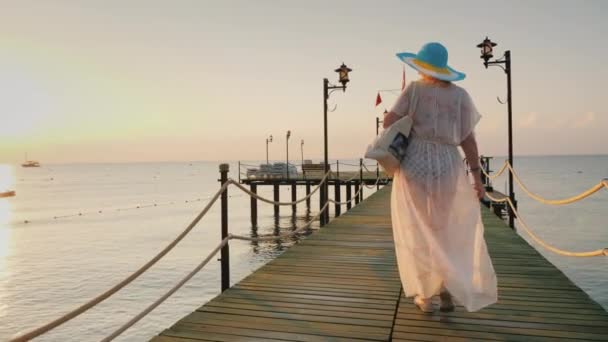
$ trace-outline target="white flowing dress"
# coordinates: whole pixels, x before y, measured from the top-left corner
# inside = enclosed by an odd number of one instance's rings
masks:
[[[398,99],[391,111],[399,115],[410,113],[410,100],[413,104],[413,121],[412,136],[400,169],[395,173],[391,197],[391,208],[393,231],[400,276],[407,296],[419,295],[426,299],[438,294],[443,285],[451,293],[456,302],[462,305],[469,311],[476,311],[497,301],[497,288],[495,272],[487,251],[484,235],[484,230],[478,199],[464,168],[463,158],[457,147],[474,129],[480,117],[468,93],[462,88],[453,84],[443,87],[419,81],[410,84]],[[411,100],[411,93],[414,86],[416,95]]]

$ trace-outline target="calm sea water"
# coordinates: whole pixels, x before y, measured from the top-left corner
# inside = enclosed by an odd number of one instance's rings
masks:
[[[45,165],[40,169],[0,166],[0,189],[11,188],[17,191],[17,197],[0,200],[0,341],[49,321],[103,292],[138,268],[166,245],[195,217],[218,187],[218,162],[177,163]],[[77,340],[97,342],[153,302],[198,264],[220,240],[218,204],[172,252],[140,278],[97,307],[42,337],[41,341]],[[529,200],[516,188],[521,212],[535,231],[549,242],[566,249],[583,250],[608,247],[608,191],[604,190],[581,202],[563,207],[550,207]],[[608,156],[517,157],[515,164],[523,179],[533,191],[551,198],[566,197],[580,192],[608,175]],[[144,340],[150,338],[219,293],[219,262],[212,262],[171,298],[120,337],[121,341]],[[608,309],[608,262],[606,258],[580,259],[557,256],[541,249],[542,253],[596,300]],[[236,282],[292,245],[295,241],[254,243],[233,241],[231,245],[231,281]],[[259,203],[259,234],[288,231],[304,224],[318,209],[318,197],[312,199],[312,214],[300,205],[295,216],[288,207],[281,208],[279,220],[274,219],[272,206]],[[251,234],[249,215],[249,198],[231,187],[229,205],[230,231],[239,234]],[[259,187],[260,195],[271,197],[271,188]],[[281,189],[281,199],[290,199],[290,189]],[[494,182],[497,189],[503,189],[505,177]],[[231,177],[238,178],[236,164],[231,164]],[[498,167],[502,161],[497,157],[493,162]],[[303,195],[303,189],[299,189],[298,198]]]

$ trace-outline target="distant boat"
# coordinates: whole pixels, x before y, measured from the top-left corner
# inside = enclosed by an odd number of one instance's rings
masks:
[[[0,198],[8,197],[12,197],[16,195],[16,192],[14,190],[10,190],[8,191],[0,192]]]
[[[27,156],[27,152],[25,155],[25,162],[20,165],[23,167],[39,167],[41,166],[39,162],[38,161],[28,160]]]
[[[38,161],[34,161],[28,160],[30,161],[26,161],[20,165],[23,167],[39,167],[41,166],[39,162]]]

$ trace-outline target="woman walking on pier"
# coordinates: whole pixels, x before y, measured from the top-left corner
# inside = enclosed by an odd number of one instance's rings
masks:
[[[385,129],[405,114],[412,115],[413,121],[411,139],[399,171],[395,172],[391,201],[392,223],[400,276],[407,296],[415,296],[414,302],[423,312],[430,312],[434,310],[431,298],[438,293],[441,300],[440,310],[451,311],[455,308],[452,299],[461,304],[469,311],[476,311],[497,301],[497,291],[496,278],[483,235],[484,231],[478,199],[484,197],[484,188],[481,179],[477,145],[474,134],[474,127],[481,117],[466,90],[451,83],[464,79],[465,75],[447,66],[448,53],[444,46],[438,43],[428,43],[417,53],[398,53],[398,57],[420,73],[421,79],[410,84],[401,95],[384,119]],[[462,148],[468,163],[473,180],[472,187],[463,165],[458,146]]]

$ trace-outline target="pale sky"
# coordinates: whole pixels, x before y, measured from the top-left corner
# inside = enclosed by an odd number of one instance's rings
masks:
[[[441,41],[450,51],[449,65],[467,74],[467,80],[458,83],[469,91],[483,117],[476,130],[481,154],[505,155],[507,151],[507,107],[496,102],[497,95],[506,100],[506,75],[498,68],[484,69],[476,46],[487,35],[497,43],[496,56],[508,49],[512,50],[515,154],[608,154],[608,110],[603,102],[607,75],[608,2],[598,1],[264,1],[118,1],[0,0],[0,162],[20,162],[28,151],[29,157],[45,163],[265,159],[265,138],[272,133],[275,139],[270,146],[270,159],[284,159],[286,130],[291,130],[290,154],[298,159],[303,138],[305,159],[317,159],[323,156],[322,78],[338,81],[334,69],[344,62],[353,69],[347,91],[332,94],[329,104],[338,108],[329,115],[330,158],[359,158],[375,133],[375,117],[391,106],[396,97],[385,92],[383,105],[374,107],[377,89],[400,88],[402,64],[395,56],[395,52],[416,51],[428,41]],[[408,81],[417,78],[416,72],[406,67]]]

